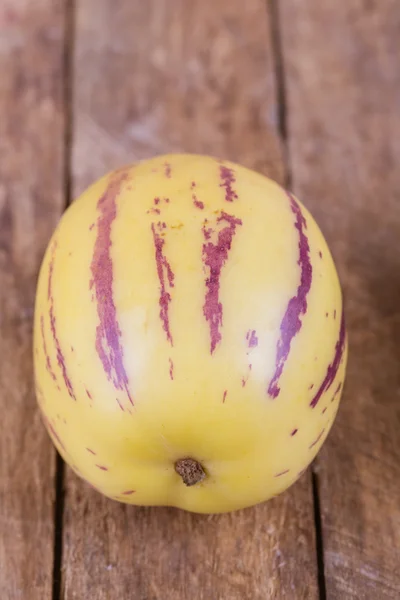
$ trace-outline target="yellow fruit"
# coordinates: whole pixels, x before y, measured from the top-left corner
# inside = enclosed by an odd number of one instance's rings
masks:
[[[340,284],[328,247],[314,220],[297,199],[266,177],[229,162],[193,155],[172,155],[157,158],[111,173],[90,187],[64,214],[47,249],[39,278],[35,315],[35,368],[38,400],[51,438],[62,456],[80,476],[110,498],[133,504],[172,505],[195,512],[223,512],[259,503],[287,489],[316,456],[335,418],[344,379],[347,349]]]

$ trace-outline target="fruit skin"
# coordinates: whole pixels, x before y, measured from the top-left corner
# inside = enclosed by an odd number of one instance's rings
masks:
[[[61,455],[79,475],[108,497],[131,504],[175,506],[200,513],[224,512],[256,504],[278,494],[292,484],[315,457],[327,435],[337,412],[345,375],[347,348],[340,284],[329,249],[313,218],[298,200],[268,178],[229,162],[193,155],[169,155],[118,170],[92,185],[64,214],[46,251],[38,281],[34,333],[36,393],[48,432]],[[190,457],[200,462],[207,476],[199,483],[188,488],[174,469],[175,460]]]

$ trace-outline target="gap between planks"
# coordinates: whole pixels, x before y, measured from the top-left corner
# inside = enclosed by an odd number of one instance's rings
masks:
[[[318,476],[312,466],[311,469],[312,490],[313,496],[314,516],[317,562],[318,586],[320,600],[326,600],[327,598],[325,575],[324,555],[324,551],[322,527],[322,520],[319,487],[319,481]]]
[[[71,164],[73,137],[73,87],[74,83],[73,72],[73,64],[75,33],[75,0],[66,0],[65,9],[64,33],[63,68],[63,100],[64,122],[64,161],[63,176],[64,198],[64,211],[68,208],[72,200],[71,194],[72,184]],[[56,458],[55,491],[54,522],[53,563],[52,600],[60,600],[62,596],[62,573],[63,551],[63,531],[65,496],[65,466],[62,457],[57,453]]]
[[[283,154],[283,161],[286,167],[284,180],[285,186],[291,190],[292,186],[292,178],[290,154],[288,139],[287,104],[286,93],[286,74],[284,60],[281,31],[279,9],[279,0],[266,0],[268,9],[270,16],[270,25],[272,53],[274,64],[274,69],[276,88],[277,118],[277,129],[281,139]]]
[[[271,38],[276,87],[277,116],[278,122],[278,131],[281,139],[284,156],[284,164],[286,165],[285,176],[285,184],[290,190],[292,187],[292,177],[290,156],[287,111],[286,74],[284,59],[283,45],[281,31],[281,23],[279,11],[279,0],[267,0],[267,4],[270,16]],[[324,551],[321,508],[319,490],[319,485],[318,476],[313,466],[310,466],[313,501],[315,538],[316,544],[316,554],[319,596],[321,600],[326,600],[327,596],[326,587],[324,561]]]
[[[55,492],[54,523],[54,538],[53,561],[52,600],[60,600],[61,598],[62,579],[63,539],[63,525],[64,503],[65,498],[64,479],[65,466],[63,460],[57,452],[56,461]]]

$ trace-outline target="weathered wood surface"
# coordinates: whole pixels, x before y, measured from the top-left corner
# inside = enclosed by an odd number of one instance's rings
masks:
[[[306,202],[322,226],[336,257],[345,290],[350,341],[350,359],[344,399],[335,427],[318,461],[321,498],[327,599],[400,599],[400,395],[400,168],[400,73],[398,63],[400,28],[400,6],[396,0],[338,2],[334,0],[301,2],[293,0],[282,0],[280,16],[283,38],[289,145],[294,189]]]
[[[117,4],[112,0],[84,0],[76,3],[74,72],[73,189],[75,195],[94,179],[114,166],[171,150],[210,153],[236,160],[281,180],[284,174],[277,124],[277,111],[269,16],[264,0],[198,0],[190,2],[179,0],[124,1]],[[318,596],[314,536],[313,507],[310,477],[306,475],[288,494],[265,505],[230,515],[206,517],[165,509],[140,509],[122,506],[102,498],[68,471],[65,510],[63,564],[63,597],[67,600],[95,597],[99,600],[114,598],[180,600],[184,598],[234,600],[276,598],[314,599]]]
[[[400,596],[400,473],[399,399],[400,379],[400,255],[397,248],[400,235],[400,109],[400,77],[397,62],[400,16],[397,0],[308,1],[290,0],[53,0],[0,0],[0,409],[0,600],[159,599],[316,599],[397,600]],[[118,165],[169,151],[200,152],[223,156],[260,170],[281,181],[290,174],[295,191],[318,219],[333,250],[345,289],[350,342],[350,358],[345,393],[338,420],[316,464],[322,522],[322,539],[316,548],[310,475],[306,475],[286,494],[263,506],[224,516],[196,516],[173,510],[126,507],[104,499],[67,470],[61,547],[55,541],[55,454],[41,424],[34,402],[31,349],[32,318],[35,282],[43,251],[68,195],[65,167],[71,140],[73,196],[100,175]],[[317,550],[326,572],[318,583]],[[289,162],[285,164],[281,133],[286,139]],[[71,103],[64,91],[72,74]],[[64,504],[58,488],[58,517]]]
[[[21,599],[40,600],[51,598],[53,565],[55,453],[41,424],[35,402],[32,369],[32,320],[36,278],[44,247],[63,209],[63,133],[62,90],[64,2],[50,0],[1,0],[0,9],[0,358],[0,598],[7,600]]]

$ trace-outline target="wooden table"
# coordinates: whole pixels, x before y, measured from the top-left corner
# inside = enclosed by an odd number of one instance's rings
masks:
[[[399,64],[400,6],[396,0],[57,0],[0,0],[0,429],[0,600],[171,600],[358,599],[400,599],[400,68]],[[167,509],[131,508],[106,500],[75,477],[58,459],[41,423],[35,403],[32,370],[32,312],[38,268],[49,236],[66,205],[91,181],[117,165],[169,151],[209,153],[234,160],[264,172],[291,187],[315,215],[332,247],[344,287],[350,336],[350,360],[344,397],[336,424],[318,460],[289,492],[265,505],[224,516],[198,516]]]

